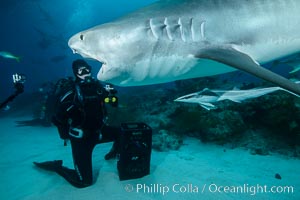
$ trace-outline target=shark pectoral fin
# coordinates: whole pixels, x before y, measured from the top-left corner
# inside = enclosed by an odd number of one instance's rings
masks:
[[[215,109],[218,108],[214,105],[210,103],[204,103],[202,102],[198,104],[200,105],[200,106],[207,110]]]
[[[213,48],[209,48],[203,49],[199,55],[196,55],[196,57],[209,59],[226,64],[235,68],[242,70],[262,79],[273,83],[279,86],[297,94],[300,95],[300,86],[289,80],[261,66],[254,60],[248,55],[235,49],[232,47],[217,47]]]
[[[233,98],[229,98],[227,99],[236,103],[242,103],[241,100],[240,100]]]

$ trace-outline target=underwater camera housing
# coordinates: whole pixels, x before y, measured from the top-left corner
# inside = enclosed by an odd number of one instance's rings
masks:
[[[12,75],[14,86],[16,90],[17,95],[18,94],[23,92],[24,91],[24,87],[23,83],[24,84],[26,80],[26,76],[23,74],[16,74],[18,73]]]
[[[16,74],[18,73],[12,75],[14,84],[19,83],[23,83],[21,84],[25,83],[26,79],[26,76],[23,74]]]
[[[152,143],[152,131],[151,127],[144,123],[121,123],[120,148],[120,152],[119,159],[117,163],[117,167],[119,175],[119,180],[124,180],[140,178],[150,173],[150,166]]]
[[[7,104],[11,101],[12,101],[20,94],[24,92],[24,87],[23,83],[24,84],[26,79],[25,75],[21,74],[13,74],[13,80],[14,86],[16,90],[14,93],[15,94],[10,95],[4,102],[0,103],[0,109],[4,108],[9,109],[9,106]]]

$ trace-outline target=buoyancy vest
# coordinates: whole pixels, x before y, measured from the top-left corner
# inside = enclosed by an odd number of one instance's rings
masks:
[[[84,130],[90,130],[101,129],[107,116],[107,112],[104,103],[104,98],[108,96],[108,92],[104,89],[100,82],[92,78],[91,79],[80,81],[65,82],[65,88],[60,90],[65,92],[59,95],[56,107],[56,118],[63,123],[68,125],[74,128],[78,128]]]

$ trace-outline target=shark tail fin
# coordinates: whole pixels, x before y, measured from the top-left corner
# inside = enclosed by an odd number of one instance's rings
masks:
[[[21,56],[17,56],[19,57],[15,57],[15,60],[19,63],[21,60]]]

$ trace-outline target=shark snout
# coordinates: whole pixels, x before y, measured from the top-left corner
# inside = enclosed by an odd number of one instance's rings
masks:
[[[74,54],[79,53],[78,50],[78,48],[76,48],[76,43],[77,45],[78,41],[76,38],[77,38],[75,34],[74,36],[71,37],[68,42],[68,45],[71,49]]]

